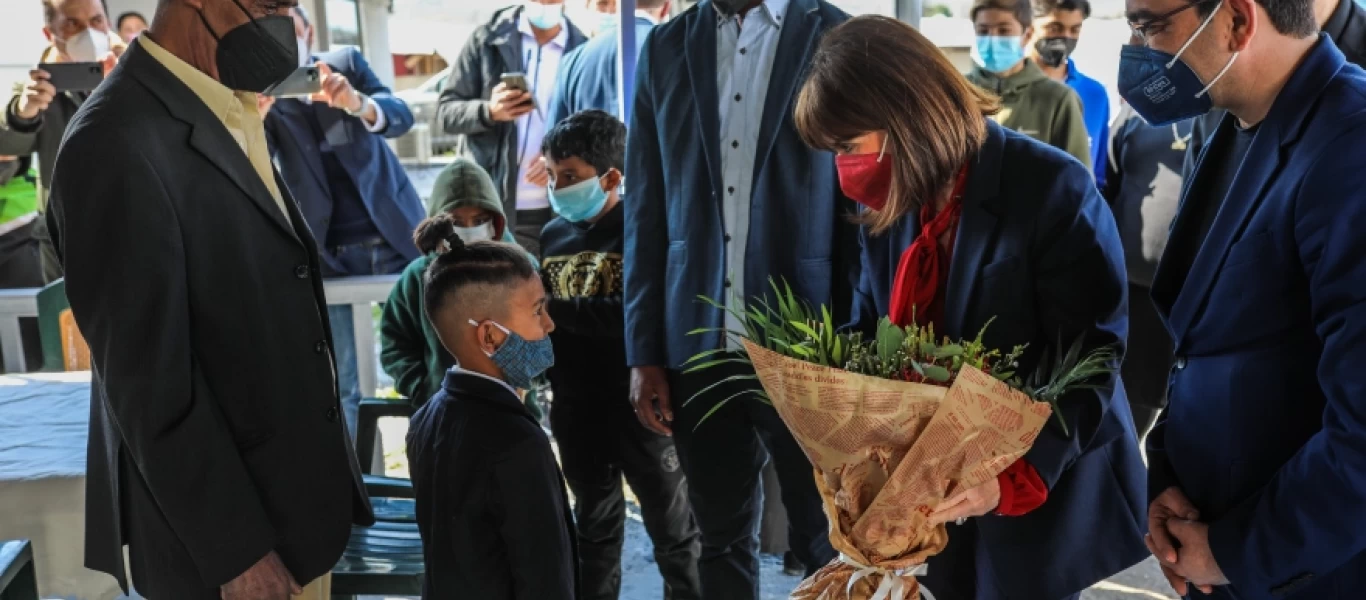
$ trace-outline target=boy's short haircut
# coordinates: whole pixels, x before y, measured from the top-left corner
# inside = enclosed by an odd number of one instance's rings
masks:
[[[624,173],[624,159],[626,144],[626,127],[620,120],[608,113],[600,110],[585,110],[573,114],[556,124],[543,138],[542,152],[547,158],[557,161],[577,157],[595,168],[599,176],[614,168]]]
[[[978,13],[983,10],[1000,10],[1013,13],[1023,28],[1028,28],[1032,25],[1033,11],[1030,0],[974,0],[970,13],[970,18],[975,22]]]
[[[1036,19],[1048,16],[1055,12],[1060,11],[1068,12],[1075,11],[1080,11],[1084,19],[1091,17],[1091,5],[1089,0],[1033,0],[1033,15]]]

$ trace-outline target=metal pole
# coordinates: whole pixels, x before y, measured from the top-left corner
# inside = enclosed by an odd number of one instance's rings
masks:
[[[894,4],[895,17],[899,20],[907,23],[918,29],[920,26],[920,21],[923,9],[923,0],[893,0]]]
[[[636,33],[635,22],[636,0],[618,0],[618,22],[619,45],[617,71],[618,75],[617,84],[619,116],[624,123],[630,123],[630,108],[633,101],[633,94],[637,55]]]

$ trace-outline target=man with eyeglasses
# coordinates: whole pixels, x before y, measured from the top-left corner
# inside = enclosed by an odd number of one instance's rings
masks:
[[[1150,507],[1147,542],[1176,591],[1191,598],[1347,600],[1366,590],[1366,393],[1366,239],[1366,166],[1358,149],[1366,127],[1366,71],[1350,63],[1319,27],[1312,0],[1127,0],[1127,12],[1138,40],[1122,50],[1118,89],[1135,111],[1152,125],[1161,126],[1202,115],[1216,106],[1226,110],[1185,187],[1180,208],[1153,283],[1152,296],[1176,346],[1168,407],[1148,439]]]

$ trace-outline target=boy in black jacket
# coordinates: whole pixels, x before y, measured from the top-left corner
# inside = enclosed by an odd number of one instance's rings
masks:
[[[625,507],[622,483],[623,473],[640,502],[643,521],[653,541],[656,560],[671,600],[701,599],[697,567],[700,546],[688,499],[685,481],[672,440],[643,428],[634,416],[629,400],[629,370],[626,362],[622,294],[623,220],[618,189],[623,178],[626,126],[605,111],[589,110],[570,115],[544,136],[542,150],[551,179],[549,199],[557,215],[542,231],[542,276],[549,297],[548,310],[558,326],[553,336],[558,363],[548,373],[554,395],[550,418],[568,485],[575,495],[585,599],[617,600],[620,586]]]
[[[545,310],[546,295],[528,254],[515,245],[489,241],[463,242],[450,215],[443,213],[422,222],[416,235],[419,245],[436,251],[425,275],[424,308],[442,344],[459,364],[448,371],[439,391],[414,415],[406,442],[426,565],[423,599],[536,600],[576,600],[579,596],[574,526],[566,491],[547,436],[516,393],[555,362],[550,333],[555,327]]]

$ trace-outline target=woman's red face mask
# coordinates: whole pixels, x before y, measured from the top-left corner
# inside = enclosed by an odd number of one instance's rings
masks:
[[[875,211],[881,211],[887,203],[892,177],[892,160],[884,160],[887,141],[885,136],[881,149],[878,153],[848,154],[836,156],[836,167],[842,192],[851,199]]]

